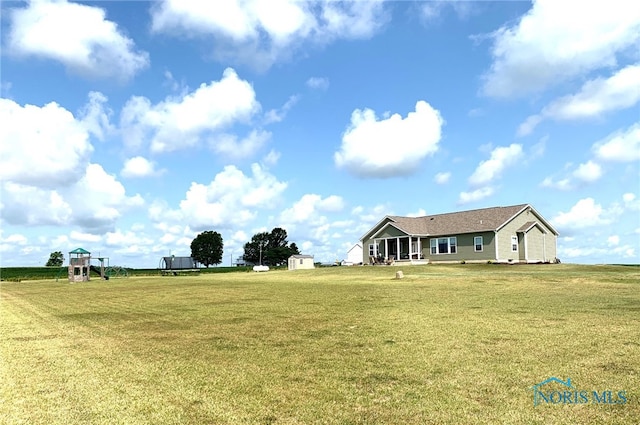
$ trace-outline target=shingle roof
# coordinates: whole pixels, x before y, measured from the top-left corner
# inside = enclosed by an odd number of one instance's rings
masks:
[[[498,229],[510,219],[529,205],[527,204],[520,204],[512,206],[496,207],[440,214],[417,217],[387,216],[392,220],[392,224],[399,229],[404,232],[411,235],[441,235],[467,233],[473,232],[494,231]]]

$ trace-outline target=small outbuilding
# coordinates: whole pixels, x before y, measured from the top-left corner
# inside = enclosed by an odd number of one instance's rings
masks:
[[[310,255],[303,255],[297,254],[299,255],[293,255],[288,258],[288,270],[309,269],[315,269],[314,261],[314,257]]]
[[[346,259],[342,263],[342,265],[355,265],[362,264],[363,256],[363,247],[361,242],[357,242],[352,248],[347,251],[347,255]]]

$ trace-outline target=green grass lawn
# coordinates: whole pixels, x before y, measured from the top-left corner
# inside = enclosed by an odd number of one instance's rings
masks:
[[[238,423],[273,424],[469,424],[492,423],[525,424],[625,424],[640,423],[640,267],[576,265],[505,266],[469,265],[403,266],[404,280],[393,279],[399,267],[337,267],[303,271],[215,273],[196,276],[136,277],[72,284],[59,280],[3,282],[0,291],[0,424],[234,424]],[[576,390],[626,392],[627,404],[544,404],[534,407],[532,386],[552,376],[571,380]],[[548,389],[564,390],[551,383]]]

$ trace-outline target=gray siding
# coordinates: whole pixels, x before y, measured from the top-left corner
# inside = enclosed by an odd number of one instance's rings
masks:
[[[527,261],[531,262],[544,261],[553,261],[556,256],[556,237],[553,232],[549,229],[533,211],[527,208],[498,231],[498,261]],[[531,228],[526,235],[517,231],[528,222],[536,222],[540,227],[546,231],[546,235],[536,227]],[[519,245],[518,252],[511,251],[511,236],[518,236]]]
[[[425,258],[431,262],[462,261],[482,261],[495,260],[495,232],[480,232],[476,233],[440,236],[440,238],[445,237],[457,237],[457,252],[454,254],[438,254],[432,255],[430,248],[430,239],[438,239],[438,237],[421,238],[422,246],[422,252]],[[474,239],[477,236],[483,236],[483,249],[479,252],[475,252]]]

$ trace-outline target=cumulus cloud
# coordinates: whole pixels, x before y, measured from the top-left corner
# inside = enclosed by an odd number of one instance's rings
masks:
[[[573,164],[567,164],[565,169],[569,169],[574,168],[572,171],[568,172],[564,177],[557,180],[550,176],[545,178],[541,184],[542,187],[546,187],[564,191],[574,190],[578,186],[587,183],[592,183],[599,180],[603,175],[602,167],[597,163],[592,160],[579,164],[575,169]]]
[[[599,180],[602,175],[602,169],[600,165],[590,160],[585,163],[579,165],[573,174],[576,178],[584,182],[593,182]]]
[[[606,211],[601,205],[596,203],[594,199],[589,197],[580,200],[566,212],[560,212],[551,219],[551,223],[559,229],[563,229],[567,231],[610,224],[618,211],[612,210]]]
[[[216,152],[224,155],[230,158],[244,158],[250,156],[257,151],[269,141],[271,137],[271,132],[260,130],[253,130],[245,137],[239,139],[236,135],[228,134],[223,134],[210,138],[209,143],[210,147]]]
[[[256,218],[259,209],[268,209],[273,208],[288,184],[279,180],[258,164],[252,164],[251,169],[251,174],[247,175],[233,165],[228,165],[208,184],[192,183],[185,195],[185,199],[180,202],[179,209],[173,210],[163,203],[156,202],[149,208],[149,218],[156,223],[182,223],[187,225],[196,232],[214,227],[225,229],[233,229],[244,226]]]
[[[618,162],[630,162],[640,160],[640,123],[637,123],[624,130],[609,135],[605,139],[594,144],[592,149],[598,159],[603,161]]]
[[[93,149],[86,126],[74,117],[72,113],[54,102],[41,107],[33,105],[22,106],[9,99],[0,99],[0,161],[0,181],[45,188],[50,188],[71,185],[82,177]]]
[[[41,0],[29,1],[27,8],[13,8],[10,13],[10,28],[7,43],[11,52],[21,56],[32,56],[55,60],[61,63],[72,72],[91,78],[108,78],[129,79],[149,65],[149,60],[146,52],[136,50],[134,42],[123,34],[115,23],[106,19],[105,11],[98,7],[68,2],[64,0],[53,1]]]
[[[188,148],[199,144],[203,139],[224,133],[225,129],[236,123],[246,122],[261,109],[255,98],[255,93],[250,83],[240,79],[233,69],[227,67],[221,80],[203,84],[193,92],[177,97],[170,97],[153,106],[148,98],[137,96],[131,98],[124,106],[121,115],[121,125],[125,141],[131,148],[138,148],[148,144],[152,152],[168,152]]]
[[[396,113],[380,120],[372,109],[355,110],[352,115],[350,124],[343,135],[341,149],[333,155],[337,167],[343,168],[356,175],[363,177],[391,177],[411,174],[417,169],[424,158],[435,153],[438,149],[438,144],[441,138],[441,128],[444,122],[439,112],[426,102],[421,100],[416,103],[415,112],[410,112],[405,119]]]
[[[319,195],[315,194],[304,194],[301,199],[294,203],[292,207],[284,210],[280,216],[281,221],[288,223],[317,223],[320,221],[324,222],[326,218],[322,217],[322,213],[327,212],[334,212],[341,211],[344,207],[344,201],[340,196],[333,195],[323,198]]]
[[[449,182],[451,176],[451,172],[438,172],[434,177],[434,181],[438,184],[445,184]]]
[[[586,82],[578,93],[557,99],[545,107],[539,114],[530,116],[519,126],[518,135],[522,136],[530,134],[539,123],[545,119],[564,120],[586,119],[599,116],[608,112],[631,107],[637,104],[640,100],[640,65],[629,65],[618,71],[608,79],[599,78]]]
[[[114,113],[107,105],[108,98],[100,92],[90,92],[88,98],[88,103],[81,108],[79,112],[79,119],[88,132],[100,141],[104,140],[106,136],[114,132],[115,129],[111,122],[111,117]]]
[[[507,25],[492,33],[493,44],[491,51],[493,62],[490,69],[484,76],[483,93],[490,96],[501,97],[517,96],[540,91],[569,78],[585,74],[594,70],[617,66],[617,56],[637,48],[640,37],[640,8],[630,6],[626,0],[614,0],[610,2],[584,2],[540,0],[534,1],[532,7],[515,25]]]
[[[128,159],[125,162],[123,168],[120,173],[122,177],[129,178],[136,178],[147,177],[151,176],[158,175],[161,171],[156,170],[156,164],[152,161],[140,156],[136,156]]]
[[[156,4],[152,9],[152,30],[189,37],[199,36],[211,39],[214,56],[221,60],[248,63],[265,70],[278,60],[286,59],[299,50],[305,42],[321,45],[340,39],[366,38],[371,36],[387,21],[382,1],[350,2],[304,2],[289,0],[275,2],[267,1],[188,2],[177,0],[164,0]]]
[[[479,201],[486,198],[490,196],[494,193],[494,188],[488,186],[484,187],[471,191],[467,192],[461,192],[459,196],[458,204],[464,204]]]
[[[144,200],[138,195],[130,196],[126,195],[124,186],[97,164],[89,164],[84,171],[83,176],[74,184],[53,189],[44,188],[8,182],[2,182],[3,197],[0,215],[8,224],[36,226],[49,225],[65,226],[72,225],[79,226],[84,230],[91,233],[103,232],[111,228],[122,214],[131,209],[144,205]]]
[[[481,162],[473,173],[469,178],[469,182],[472,186],[477,187],[485,185],[495,180],[501,176],[505,169],[516,164],[522,159],[523,155],[522,145],[518,144],[511,144],[510,146],[504,147],[496,147],[491,153],[489,159]]]

